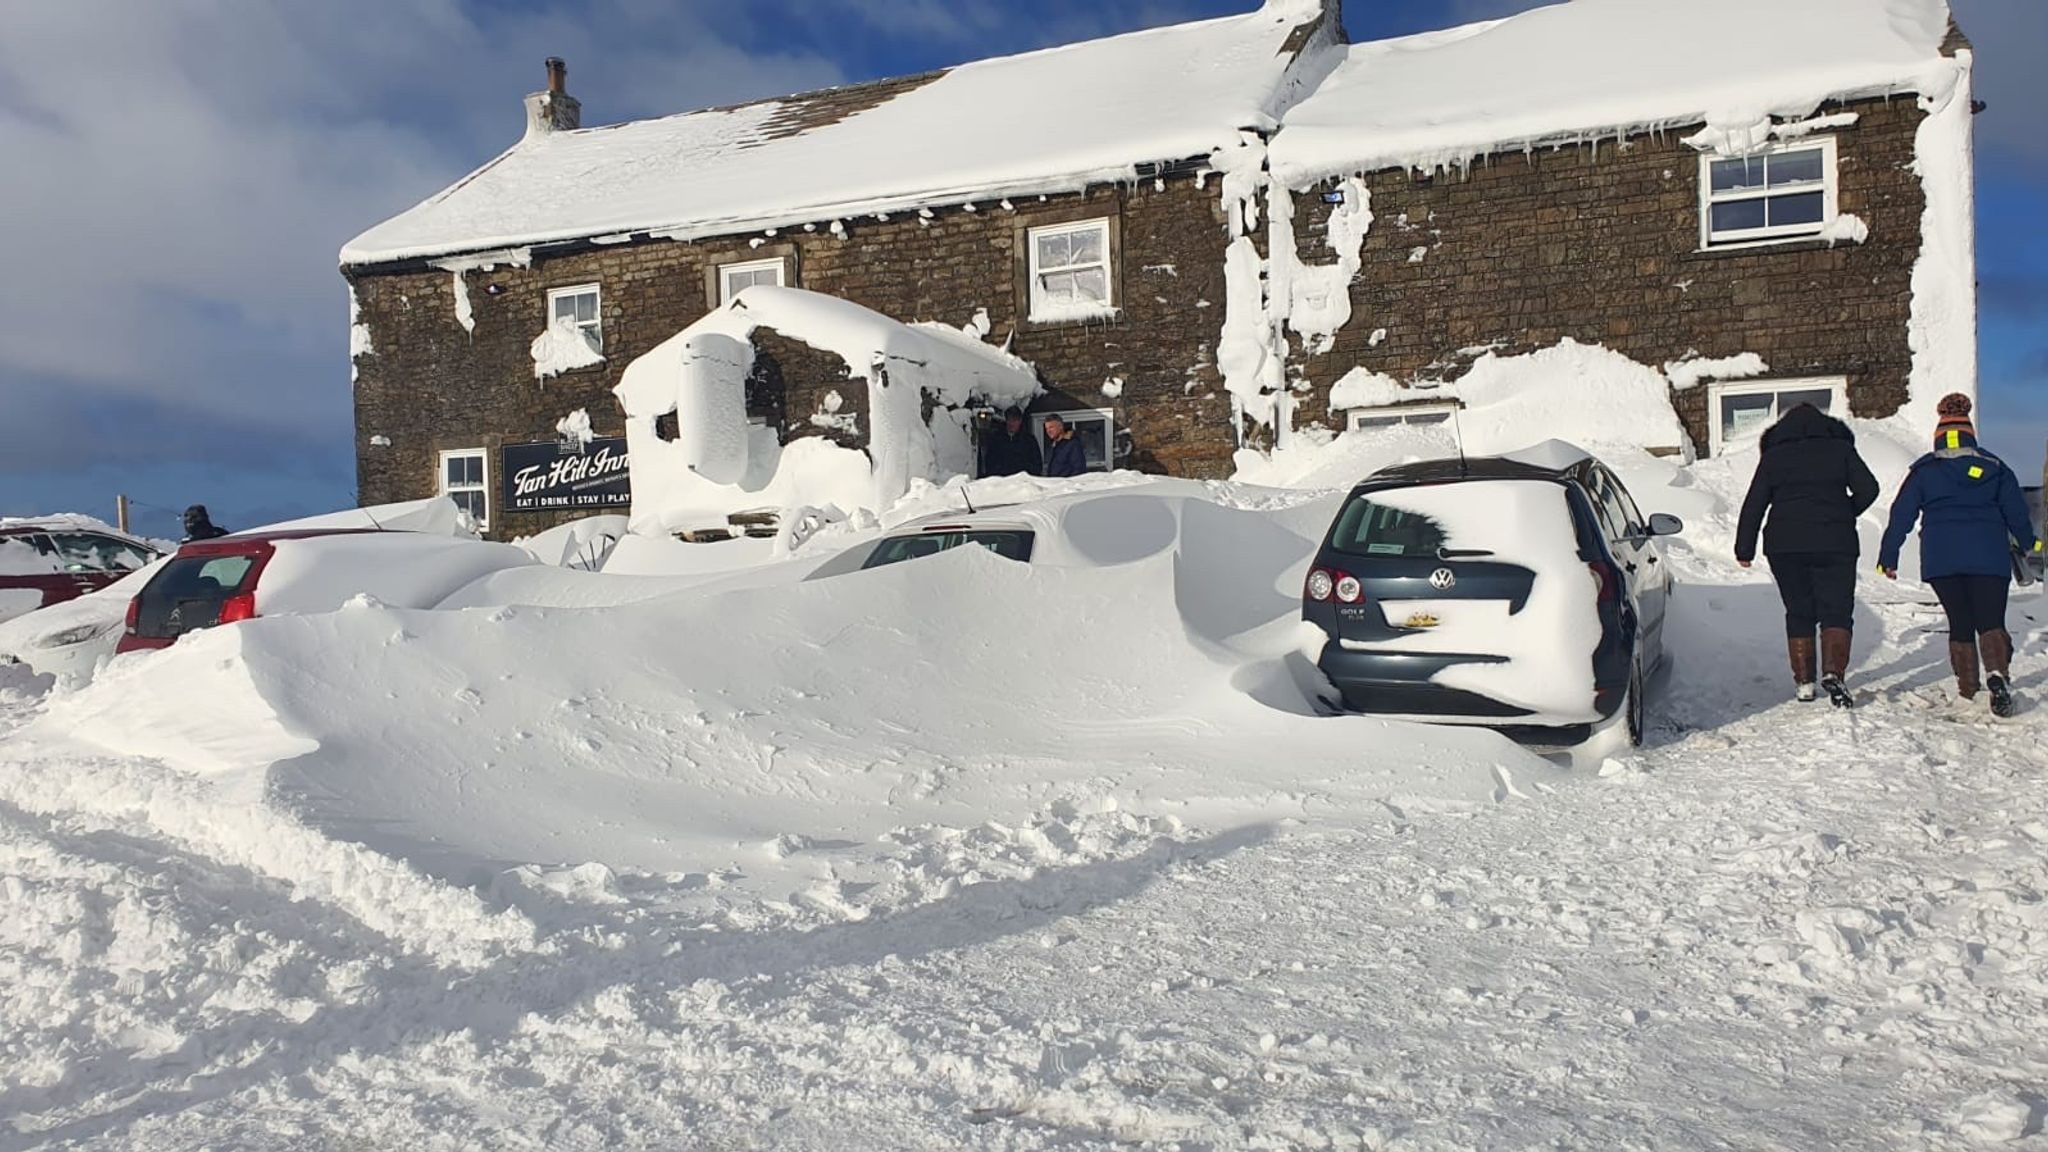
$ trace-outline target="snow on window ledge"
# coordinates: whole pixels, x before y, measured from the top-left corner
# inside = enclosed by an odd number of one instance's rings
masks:
[[[603,364],[605,358],[571,319],[562,316],[532,342],[530,350],[534,365],[534,377],[540,381],[567,372]]]
[[[1110,304],[1098,302],[1079,301],[1075,302],[1042,302],[1034,305],[1028,318],[1029,322],[1035,324],[1067,324],[1097,322],[1114,322],[1122,319],[1122,309]]]

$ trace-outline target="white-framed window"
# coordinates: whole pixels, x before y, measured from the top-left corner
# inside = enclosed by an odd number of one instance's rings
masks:
[[[547,294],[550,328],[566,322],[573,325],[589,344],[592,352],[603,353],[600,286],[595,283],[548,290]]]
[[[1459,406],[1446,403],[1357,408],[1348,409],[1346,428],[1351,431],[1373,430],[1405,425],[1428,426],[1444,424],[1450,420]]]
[[[786,265],[782,258],[721,265],[718,270],[721,305],[728,303],[744,289],[757,285],[786,286]]]
[[[477,448],[445,451],[440,454],[439,486],[441,493],[451,499],[474,520],[479,528],[488,528],[490,521],[488,450]]]
[[[1773,145],[1740,157],[1726,158],[1709,154],[1701,157],[1701,244],[1709,248],[1797,239],[1821,234],[1837,217],[1837,141],[1825,136],[1786,145]]]
[[[1116,306],[1111,255],[1111,228],[1107,218],[1030,229],[1027,234],[1029,267],[1030,318],[1035,321],[1054,321],[1103,317],[1113,313]]]
[[[1713,456],[1751,444],[1778,419],[1802,402],[1839,418],[1848,414],[1845,376],[1795,379],[1729,382],[1709,384],[1710,451]]]
[[[1111,471],[1114,467],[1115,423],[1113,409],[1083,409],[1052,412],[1031,413],[1026,419],[1033,424],[1042,454],[1050,448],[1045,435],[1044,422],[1048,417],[1057,416],[1064,421],[1082,447],[1089,471]]]

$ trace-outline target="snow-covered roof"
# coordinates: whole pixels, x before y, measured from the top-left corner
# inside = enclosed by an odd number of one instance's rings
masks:
[[[343,264],[365,264],[645,231],[689,237],[991,198],[1076,190],[1089,184],[1131,178],[1139,164],[1206,157],[1245,128],[1271,129],[1294,96],[1316,79],[1298,64],[1332,46],[1335,36],[1297,34],[1322,16],[1321,0],[1268,0],[1259,11],[968,64],[930,75],[599,128],[534,134],[451,188],[354,239],[340,253]]]
[[[1315,92],[1291,109],[1268,154],[1276,176],[1294,188],[1337,175],[1395,167],[1454,167],[1489,153],[1648,128],[1704,123],[1739,136],[1771,117],[1805,117],[1826,101],[1892,93],[1947,91],[1955,71],[1940,55],[1951,22],[1947,0],[1573,0],[1496,21],[1346,48],[1341,62]]]

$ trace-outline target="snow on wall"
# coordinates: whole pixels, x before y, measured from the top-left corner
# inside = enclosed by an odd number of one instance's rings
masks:
[[[593,427],[587,408],[579,408],[558,421],[555,427],[557,432],[565,441],[573,440],[586,449],[595,436]]]
[[[451,292],[457,321],[467,333],[473,334],[475,325],[473,308],[465,275],[472,271],[490,271],[502,265],[519,268],[531,267],[531,249],[523,248],[509,248],[495,251],[477,253],[466,257],[447,259],[434,262],[433,266],[449,272],[451,276]]]
[[[555,319],[530,345],[530,354],[533,361],[535,378],[542,381],[561,373],[602,363],[605,358],[577,326],[572,318],[564,316]],[[457,282],[461,281],[461,274],[457,272]]]
[[[967,459],[965,426],[952,411],[977,400],[999,407],[1027,404],[1041,389],[1031,365],[976,338],[977,329],[934,323],[904,324],[849,302],[800,289],[762,285],[750,289],[628,365],[616,392],[627,414],[628,441],[632,454],[634,531],[665,531],[745,507],[814,505],[881,510],[911,489],[914,479],[938,480],[943,468],[961,468]],[[752,334],[763,327],[840,358],[850,379],[864,381],[869,391],[869,450],[864,454],[819,438],[779,445],[774,430],[750,425],[745,415],[744,386],[753,362]],[[656,419],[672,412],[677,416],[677,440],[664,442],[654,431]],[[924,413],[927,396],[937,407],[929,424]]]
[[[361,322],[359,301],[352,283],[348,286],[349,303],[351,383],[357,379],[356,361],[365,356],[374,355],[374,347],[370,331],[367,325]]]
[[[1590,446],[1621,445],[1683,450],[1690,444],[1670,400],[1670,385],[1664,373],[1606,348],[1565,339],[1555,346],[1524,355],[1504,357],[1492,351],[1479,356],[1467,374],[1452,383],[1408,383],[1357,368],[1333,385],[1328,399],[1332,410],[1434,401],[1463,403],[1455,425],[1469,454],[1494,456],[1552,438]]]
[[[1327,354],[1337,333],[1350,322],[1353,310],[1348,286],[1361,269],[1363,244],[1374,220],[1370,205],[1370,192],[1360,179],[1346,178],[1335,191],[1343,200],[1333,208],[1326,226],[1327,245],[1337,255],[1334,264],[1304,264],[1297,249],[1292,194],[1277,182],[1267,188],[1270,261],[1268,279],[1268,299],[1284,325],[1306,338],[1309,354]]]
[[[1972,103],[1973,54],[1965,50],[1951,60],[1946,84],[1926,87],[1918,102],[1927,115],[1916,135],[1915,164],[1926,197],[1921,226],[1922,248],[1912,276],[1913,299],[1908,341],[1913,353],[1908,402],[1897,418],[1918,435],[1930,432],[1936,421],[1935,404],[1950,391],[1976,396],[1978,373]]]

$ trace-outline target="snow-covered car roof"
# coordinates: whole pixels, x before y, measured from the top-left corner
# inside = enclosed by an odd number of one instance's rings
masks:
[[[1291,188],[1354,172],[1397,167],[1457,167],[1489,154],[1675,126],[1708,125],[1699,143],[1750,147],[1770,140],[1770,117],[1805,118],[1827,101],[1910,92],[1946,93],[1958,69],[1941,55],[1951,27],[1948,0],[1571,0],[1496,21],[1344,47],[1342,61],[1314,93],[1289,110],[1269,152],[1273,173]]]
[[[686,237],[940,205],[1077,190],[1091,184],[1134,179],[1140,164],[1205,157],[1236,140],[1239,129],[1273,128],[1285,106],[1313,78],[1297,76],[1297,64],[1335,41],[1301,33],[1324,16],[1321,0],[1270,0],[1254,12],[961,65],[941,72],[674,116],[530,137],[436,196],[356,237],[341,251],[342,264],[360,265],[647,230]]]
[[[33,532],[88,532],[106,535],[129,542],[152,551],[161,551],[160,546],[144,538],[120,530],[96,518],[80,514],[58,514],[49,516],[12,518],[0,517],[0,535]]]

